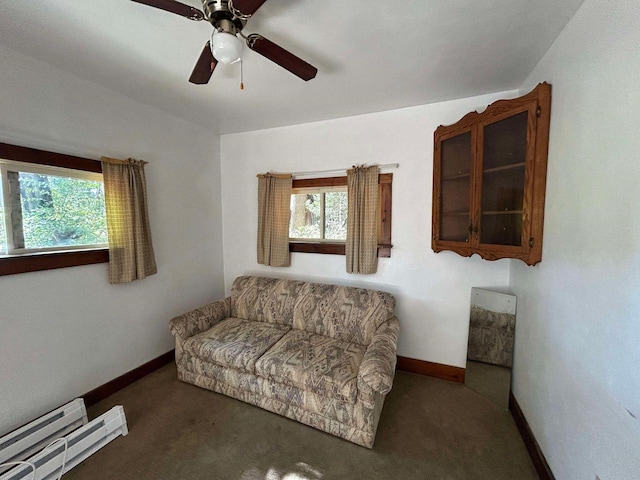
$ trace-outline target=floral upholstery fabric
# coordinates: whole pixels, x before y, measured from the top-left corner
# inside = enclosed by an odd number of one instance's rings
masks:
[[[180,380],[239,399],[366,447],[372,448],[385,397],[392,387],[396,358],[396,349],[399,325],[393,314],[395,300],[390,294],[370,290],[259,277],[239,277],[233,285],[230,297],[192,311],[173,319],[169,325],[176,341],[176,361]]]
[[[272,348],[261,357],[256,364],[256,373],[262,377],[271,379],[283,384],[293,385],[299,388],[309,390],[329,398],[334,398],[354,403],[357,396],[357,378],[360,365],[363,359],[366,347],[341,341],[299,330],[293,330],[286,335]]]
[[[396,347],[398,339],[399,327],[399,322],[395,317],[380,326],[374,335],[373,339],[366,352],[358,374],[359,388],[364,383],[372,389],[384,395],[390,392],[392,387],[396,363],[397,359],[396,354]]]
[[[231,316],[238,318],[264,322],[282,324],[291,326],[293,322],[293,310],[299,294],[305,283],[303,282],[262,277],[238,277],[234,282],[231,293],[232,303]]]
[[[377,394],[371,397],[371,403],[359,401],[355,403],[350,403],[320,395],[291,385],[287,385],[249,373],[229,368],[185,354],[183,361],[178,364],[180,371],[187,371],[211,379],[228,386],[278,400],[294,406],[316,412],[318,414],[342,423],[355,426],[362,430],[371,430],[375,425],[377,421],[376,413],[378,404],[383,400],[384,396]]]
[[[196,334],[209,329],[216,323],[229,317],[231,312],[231,297],[217,301],[205,306],[196,309],[174,318],[170,322],[170,330],[173,335],[184,340]]]
[[[234,318],[229,318],[218,323],[208,330],[198,334],[185,341],[182,348],[187,353],[222,365],[252,372],[254,371],[255,362],[272,346],[289,331],[289,327],[245,320]]]
[[[395,300],[393,296],[387,293],[373,290],[331,285],[307,283],[300,293],[294,312],[294,328],[352,343],[367,345],[371,342],[374,333],[383,322],[393,316],[393,310],[395,306]]]
[[[324,415],[306,406],[299,406],[280,399],[267,396],[260,393],[236,387],[214,378],[195,373],[185,369],[178,369],[178,378],[183,381],[226,395],[257,406],[264,409],[292,419],[317,429],[345,439],[353,443],[369,448],[373,448],[379,418],[383,407],[384,397],[380,397],[375,409],[371,411],[369,417],[371,422],[369,427],[359,428],[357,424],[344,423]]]
[[[392,317],[395,304],[395,297],[385,292],[349,287],[261,277],[238,277],[234,282],[231,294],[231,317],[291,325],[297,329],[361,345],[368,345],[378,327],[386,320]]]
[[[511,368],[512,364],[516,315],[503,312],[497,312],[475,305],[471,305],[470,314],[469,336],[467,358],[471,360]]]

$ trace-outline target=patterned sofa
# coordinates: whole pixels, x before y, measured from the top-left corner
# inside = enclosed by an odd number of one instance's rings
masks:
[[[170,328],[176,340],[176,360],[179,380],[239,399],[366,447],[372,448],[385,397],[392,387],[396,361],[396,352],[399,324],[393,313],[395,299],[390,294],[373,290],[279,279],[249,276],[236,278],[229,297],[171,319]]]

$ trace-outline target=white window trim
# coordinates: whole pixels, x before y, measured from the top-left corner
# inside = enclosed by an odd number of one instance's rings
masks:
[[[70,178],[75,178],[83,180],[96,181],[103,183],[103,175],[98,173],[66,168],[9,160],[0,158],[0,181],[2,185],[2,189],[5,226],[5,232],[7,243],[7,249],[6,253],[0,253],[0,258],[18,257],[24,255],[43,253],[78,251],[102,249],[108,248],[108,243],[65,246],[36,248],[15,248],[14,244],[11,214],[11,208],[7,208],[11,201],[9,184],[7,172],[20,172]]]
[[[58,167],[10,160],[0,158],[0,168],[4,167],[9,171],[41,174],[46,175],[64,177],[103,182],[103,175],[98,173],[62,167]]]
[[[290,237],[288,242],[298,243],[302,243],[317,244],[321,243],[332,244],[345,244],[347,240],[335,239],[330,239],[308,238],[300,238]]]

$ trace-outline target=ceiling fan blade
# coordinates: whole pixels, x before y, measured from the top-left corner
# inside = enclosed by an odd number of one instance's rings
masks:
[[[252,34],[247,39],[247,43],[248,47],[297,76],[306,81],[313,79],[317,73],[317,69],[308,63],[276,44],[258,34]]]
[[[210,42],[207,42],[196,64],[189,80],[191,83],[198,84],[206,84],[208,83],[217,64],[217,62],[213,56],[211,51]]]
[[[233,0],[233,7],[244,15],[253,15],[267,0]]]
[[[183,4],[173,0],[131,0],[135,2],[146,5],[183,16],[191,20],[199,21],[205,18],[203,12],[191,6]]]

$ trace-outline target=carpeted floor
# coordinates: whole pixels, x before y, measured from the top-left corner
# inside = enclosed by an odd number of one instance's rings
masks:
[[[511,369],[497,365],[493,365],[475,361],[467,360],[465,375],[465,386],[490,399],[503,408],[508,408],[511,377]]]
[[[65,480],[87,479],[94,480],[192,479],[225,480],[409,479],[457,479],[524,480],[537,478],[533,466],[509,412],[461,384],[398,371],[393,389],[386,401],[373,450],[366,449],[288,419],[227,397],[177,381],[174,365],[168,365],[88,409],[91,419],[115,405],[124,405],[130,434],[118,438],[64,476]]]

